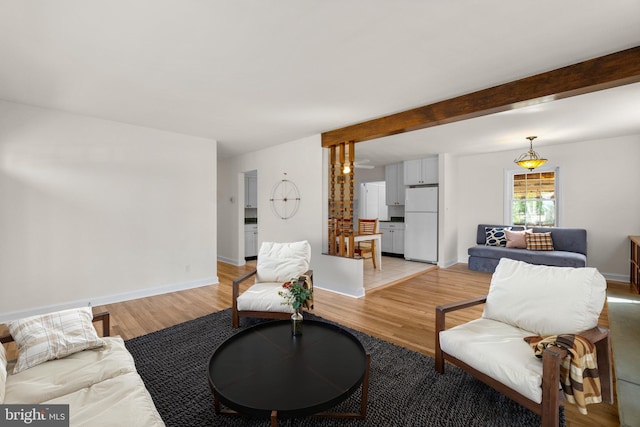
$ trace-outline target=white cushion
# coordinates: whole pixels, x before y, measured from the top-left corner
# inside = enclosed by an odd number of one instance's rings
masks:
[[[90,306],[67,310],[22,319],[8,323],[9,330],[18,347],[18,360],[13,373],[19,372],[49,360],[60,358],[87,349],[99,347],[105,343],[98,337],[92,322],[93,316]]]
[[[444,352],[460,360],[479,371],[510,387],[531,400],[540,403],[542,399],[542,361],[535,357],[534,353],[529,344],[524,341],[524,337],[535,334],[504,323],[488,319],[477,319],[462,325],[440,332],[440,346]]]
[[[286,299],[278,294],[285,289],[282,286],[283,282],[268,282],[266,283],[256,283],[240,295],[237,299],[238,310],[243,311],[261,311],[278,312],[293,313],[292,307],[286,303]]]
[[[5,390],[7,375],[7,363],[6,352],[3,345],[0,343],[0,404],[4,403],[5,394]]]
[[[160,426],[164,425],[142,380],[136,370],[134,361],[120,337],[106,337],[104,347],[79,352],[60,359],[48,361],[16,374],[8,374],[6,404],[70,404],[70,426]]]
[[[161,427],[165,425],[160,416],[141,378],[137,372],[129,372],[95,384],[91,386],[43,403],[44,404],[68,404],[70,408],[70,416],[69,425],[74,426],[99,427],[130,426]]]
[[[135,365],[133,358],[126,348],[121,337],[103,337],[105,345],[99,348],[84,351],[73,354],[61,359],[51,360],[15,374],[8,374],[5,403],[39,404],[84,389],[102,381],[130,372],[136,372]]]
[[[311,251],[310,244],[306,241],[285,243],[263,242],[258,254],[257,267],[256,283],[269,282],[280,282],[281,284],[304,273],[309,270]]]
[[[555,267],[530,264],[502,257],[493,275],[483,314],[484,318],[497,320],[532,332],[536,335],[545,336],[560,334],[574,334],[596,327],[606,296],[606,279],[594,268]]]

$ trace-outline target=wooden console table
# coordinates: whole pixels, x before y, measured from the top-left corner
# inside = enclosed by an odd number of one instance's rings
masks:
[[[636,292],[640,293],[640,236],[629,236],[630,242],[630,284],[635,287]]]

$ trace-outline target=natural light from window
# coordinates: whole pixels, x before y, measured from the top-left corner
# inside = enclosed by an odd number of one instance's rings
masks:
[[[509,200],[507,206],[509,206],[509,218],[512,225],[553,227],[557,225],[557,169],[540,171],[524,172],[518,170],[509,172]]]

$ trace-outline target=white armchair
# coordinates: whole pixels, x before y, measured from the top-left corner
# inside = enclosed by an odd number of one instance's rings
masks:
[[[564,334],[579,334],[595,344],[601,388],[602,402],[613,403],[609,334],[607,330],[596,326],[606,297],[606,280],[595,268],[575,268],[534,265],[502,258],[493,274],[488,296],[436,307],[436,370],[443,374],[446,360],[459,367],[542,417],[542,426],[557,426],[559,422],[559,409],[563,396],[560,387],[560,364],[568,351],[552,345],[544,351],[542,359],[536,358],[531,347],[523,338],[530,336],[546,336]],[[482,318],[445,330],[445,315],[452,311],[466,308],[486,302]]]
[[[257,268],[251,271],[233,281],[232,286],[232,320],[234,329],[239,327],[240,317],[278,318],[283,319],[289,318],[293,311],[292,307],[282,303],[286,300],[278,293],[283,290],[282,286],[284,282],[304,274],[309,276],[312,283],[313,273],[309,270],[311,253],[311,248],[307,241],[285,243],[263,242],[259,251],[257,259]],[[255,283],[240,295],[240,284],[255,275]]]

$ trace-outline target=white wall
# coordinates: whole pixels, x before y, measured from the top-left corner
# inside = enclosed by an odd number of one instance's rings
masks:
[[[242,173],[251,170],[257,170],[258,182],[258,230],[259,242],[268,241],[284,241],[309,240],[312,246],[312,257],[320,254],[322,247],[322,200],[321,196],[323,169],[322,164],[322,151],[319,135],[287,143],[230,159],[220,159],[219,188],[219,211],[218,226],[220,238],[218,242],[218,255],[221,260],[236,264],[244,264],[243,241],[239,243],[238,234],[242,229],[241,217],[238,207],[242,208],[242,197],[244,193]],[[274,185],[284,179],[290,180],[297,186],[300,196],[299,211],[291,218],[284,220],[274,214],[269,201]]]
[[[0,322],[27,314],[80,305],[100,304],[217,282],[216,249],[216,141],[0,101]]]
[[[457,159],[453,156],[449,154],[442,154],[439,157],[439,213],[438,217],[439,225],[438,266],[442,268],[448,267],[458,262],[457,251],[458,225],[457,221],[458,215],[458,188]]]
[[[628,235],[640,234],[640,169],[637,164],[640,157],[640,135],[621,137],[545,147],[542,143],[535,149],[549,159],[548,164],[560,166],[560,226],[586,228],[588,238],[588,265],[599,269],[608,279],[628,281],[629,267],[629,246]],[[475,244],[476,227],[480,223],[490,223],[503,224],[504,184],[504,169],[513,167],[513,159],[520,154],[520,150],[462,157],[457,161],[458,201],[458,258],[460,262],[467,262],[467,248]]]
[[[363,295],[362,278],[362,264],[358,265],[358,260],[331,257],[322,254],[326,248],[327,202],[327,182],[326,150],[321,147],[320,134],[281,144],[277,146],[229,159],[219,159],[218,189],[219,199],[218,234],[218,258],[222,261],[238,265],[244,264],[244,242],[241,234],[243,229],[241,203],[244,189],[242,173],[251,170],[257,170],[258,182],[258,242],[271,241],[282,242],[302,240],[308,240],[312,248],[311,266],[314,271],[314,286],[322,287],[355,296]],[[295,183],[298,188],[301,200],[299,210],[292,218],[284,220],[273,214],[269,201],[274,185],[285,178],[284,172],[287,179]],[[360,272],[359,278],[351,277],[356,270]],[[336,271],[344,272],[336,275]]]

